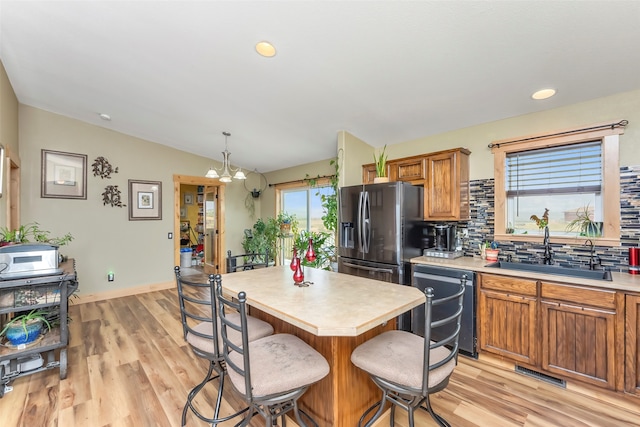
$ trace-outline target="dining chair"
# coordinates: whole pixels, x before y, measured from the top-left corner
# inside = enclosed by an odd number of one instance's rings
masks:
[[[425,317],[424,337],[405,331],[395,330],[384,332],[358,346],[352,353],[351,360],[354,365],[368,373],[373,381],[382,391],[382,399],[365,411],[358,423],[360,427],[370,412],[378,408],[375,414],[364,426],[369,427],[384,413],[386,402],[391,402],[390,426],[394,426],[396,405],[408,411],[408,426],[414,427],[414,413],[417,407],[427,411],[439,426],[450,427],[449,423],[441,416],[435,413],[429,400],[430,395],[443,390],[447,385],[457,363],[460,323],[463,307],[463,297],[467,280],[465,275],[460,281],[459,290],[448,296],[436,298],[431,287],[424,289],[426,301],[424,305]],[[437,314],[433,307],[437,307]]]
[[[176,265],[175,270],[184,340],[188,343],[195,355],[209,361],[208,371],[203,380],[189,392],[182,414],[182,426],[185,426],[188,408],[200,419],[213,425],[229,420],[247,411],[248,407],[226,417],[218,418],[223,392],[226,371],[221,350],[220,319],[217,313],[218,306],[215,300],[215,283],[213,274],[208,276],[208,281],[202,282],[184,279],[180,273],[180,267]],[[213,380],[218,380],[217,397],[213,417],[209,418],[201,414],[194,404],[194,399],[207,383]],[[269,323],[247,315],[247,340],[252,341],[272,334],[274,330]],[[229,339],[238,345],[242,345],[242,336],[238,333],[232,333]],[[230,313],[226,316],[232,319],[239,319],[239,313]]]
[[[250,342],[248,335],[247,297],[245,292],[239,292],[236,299],[223,295],[221,277],[217,274],[216,281],[217,296],[219,303],[218,313],[221,319],[222,350],[231,384],[249,405],[249,411],[240,426],[248,426],[254,415],[259,414],[265,419],[265,426],[270,427],[281,417],[283,426],[286,425],[286,414],[293,411],[298,424],[302,427],[310,426],[302,418],[302,414],[312,425],[317,427],[317,423],[306,413],[299,408],[297,402],[310,386],[324,378],[329,372],[329,364],[322,355],[295,335],[278,333]],[[233,332],[242,334],[241,347],[232,337]],[[234,318],[227,315],[230,310],[240,312],[239,318]]]
[[[233,255],[229,249],[227,252],[226,264],[227,268],[226,272],[229,273],[239,271],[251,270],[257,268],[268,267],[268,251],[261,253],[248,253]]]

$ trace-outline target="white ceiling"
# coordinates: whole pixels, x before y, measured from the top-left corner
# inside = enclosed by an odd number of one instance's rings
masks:
[[[229,145],[232,163],[263,172],[334,157],[337,132],[344,129],[374,146],[398,143],[464,127],[640,88],[640,1],[4,1],[0,1],[0,55],[19,102],[220,161],[224,147],[223,131],[230,131]],[[254,44],[264,39],[274,43],[278,53],[271,59],[256,55]],[[531,92],[548,86],[559,90],[556,96],[546,101],[532,101]],[[97,113],[109,113],[112,122],[101,121]]]

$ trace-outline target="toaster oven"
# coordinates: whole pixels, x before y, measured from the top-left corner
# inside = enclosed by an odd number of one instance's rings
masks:
[[[0,280],[4,280],[47,275],[53,275],[62,273],[62,269],[58,267],[59,260],[58,251],[58,246],[40,243],[27,243],[23,244],[17,244],[0,247]]]

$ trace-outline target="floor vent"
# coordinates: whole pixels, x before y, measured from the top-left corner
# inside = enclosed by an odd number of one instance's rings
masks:
[[[515,368],[515,372],[544,381],[551,384],[564,388],[566,388],[566,381],[546,374],[542,373],[520,366],[516,365]]]

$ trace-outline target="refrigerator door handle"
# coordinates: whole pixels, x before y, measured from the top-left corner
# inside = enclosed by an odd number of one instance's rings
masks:
[[[360,192],[359,196],[358,207],[357,229],[358,241],[358,251],[361,252],[363,251],[363,234],[362,232],[363,228],[362,223],[363,225],[363,205],[364,193]]]
[[[370,207],[369,195],[368,190],[363,193],[364,204],[363,202],[363,219],[362,224],[363,232],[362,230],[363,238],[363,253],[369,253],[371,233]]]
[[[385,273],[393,274],[393,270],[392,269],[371,267],[355,264],[347,262],[343,262],[343,265],[348,267],[369,271]]]

